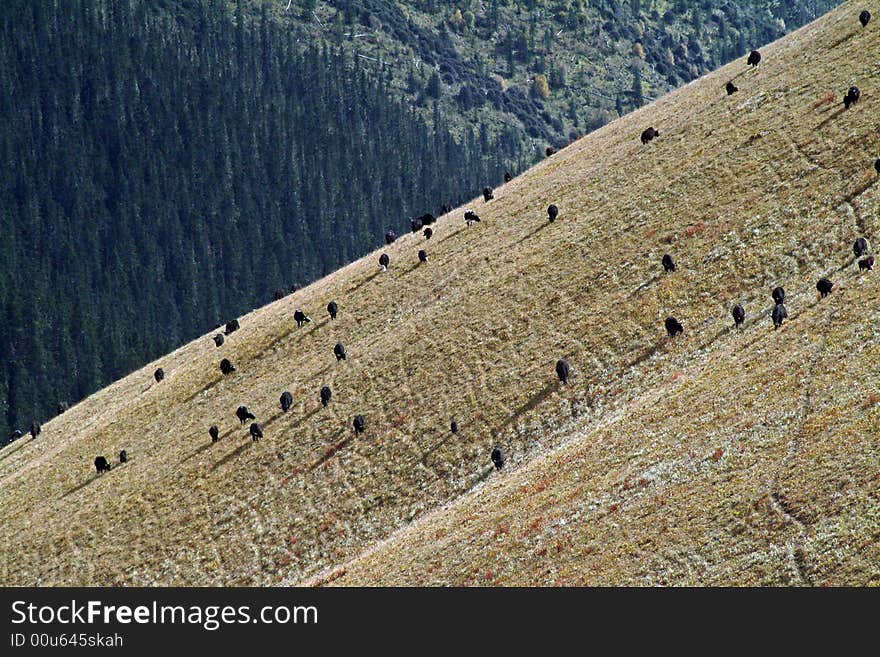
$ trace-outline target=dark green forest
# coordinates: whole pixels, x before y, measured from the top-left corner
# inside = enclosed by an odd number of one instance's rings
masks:
[[[271,300],[274,290],[312,281],[382,243],[385,229],[407,230],[410,217],[471,198],[483,185],[499,182],[504,170],[525,167],[515,134],[488,136],[486,130],[469,130],[453,139],[438,108],[427,122],[387,89],[381,65],[373,70],[331,43],[305,44],[265,10],[245,13],[218,0],[157,3],[135,0],[4,0],[0,5],[0,285],[1,437],[53,416],[60,401],[73,402],[218,324]]]

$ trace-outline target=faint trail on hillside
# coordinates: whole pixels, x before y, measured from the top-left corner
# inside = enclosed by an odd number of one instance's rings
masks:
[[[786,551],[796,574],[796,584],[812,586],[813,582],[810,576],[805,544],[809,530],[810,519],[794,507],[780,490],[779,479],[782,472],[786,471],[800,451],[801,438],[807,418],[812,408],[812,399],[816,367],[824,352],[833,317],[838,311],[838,307],[832,306],[827,310],[822,333],[807,367],[805,385],[797,424],[791,433],[786,455],[780,463],[770,482],[768,495],[771,508],[786,521],[796,526],[799,536],[786,542]]]

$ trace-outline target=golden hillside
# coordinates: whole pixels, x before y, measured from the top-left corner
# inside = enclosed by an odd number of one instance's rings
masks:
[[[859,273],[851,253],[854,238],[878,234],[878,189],[873,164],[880,151],[880,25],[859,26],[860,4],[849,4],[765,49],[757,70],[738,61],[582,139],[496,191],[494,201],[470,203],[484,221],[466,229],[461,207],[438,221],[433,240],[409,234],[388,247],[391,269],[381,273],[374,253],[278,302],[241,317],[241,327],[218,350],[209,334],[103,390],[44,426],[38,440],[22,439],[0,451],[0,582],[16,585],[241,585],[331,581],[336,584],[880,584],[880,492],[878,272]],[[790,318],[777,332],[772,329],[770,289],[783,284]],[[255,444],[233,414],[242,403],[256,414],[266,436]],[[99,453],[114,461],[122,448],[132,460],[96,478],[92,462]],[[560,386],[552,368],[564,356],[574,367],[570,386]],[[671,313],[683,322],[685,335],[667,339],[662,320]],[[734,330],[729,308],[739,300],[748,311],[745,329]],[[509,457],[505,470],[494,472],[488,454],[497,443]],[[844,112],[841,98],[852,83],[861,88],[861,102]],[[830,296],[820,301],[814,284],[823,275],[836,283]],[[679,270],[664,276],[659,262],[666,251],[674,255]],[[294,407],[285,415],[277,405],[282,390],[294,393]],[[333,387],[333,402],[323,410],[317,396],[324,383]],[[659,127],[660,137],[643,146],[638,137],[646,126]],[[350,421],[365,414],[367,433],[355,438]],[[299,307],[315,320],[299,329],[292,318]],[[331,348],[341,339],[349,358],[337,364]],[[545,210],[551,202],[560,206],[560,219],[549,225]],[[225,356],[238,370],[224,378],[217,364]],[[331,299],[341,307],[335,322],[323,310]],[[213,445],[206,430],[216,422],[223,438]],[[723,85],[732,78],[740,90],[728,98]],[[157,365],[167,373],[161,384],[151,378]],[[425,247],[430,262],[419,264],[415,253]]]

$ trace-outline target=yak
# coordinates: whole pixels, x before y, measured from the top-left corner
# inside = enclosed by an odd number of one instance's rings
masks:
[[[470,226],[472,223],[481,221],[480,217],[476,213],[471,210],[467,210],[464,215],[464,218],[467,226]]]
[[[551,204],[547,209],[548,218],[550,223],[554,222],[558,216],[559,212],[558,208],[555,204]]]
[[[555,154],[556,150],[549,146],[545,148],[545,153],[548,158],[549,157]]]
[[[564,384],[568,384],[568,379],[570,372],[570,365],[565,359],[561,359],[557,361],[555,369],[557,375],[560,381]]]
[[[863,10],[859,16],[859,22],[864,29],[871,20],[871,13],[867,10]]]
[[[820,298],[824,298],[828,296],[832,290],[833,286],[833,282],[828,279],[823,277],[817,282],[816,287],[820,294]]]
[[[858,264],[860,271],[868,270],[872,270],[875,260],[874,256],[868,256],[868,257],[858,261]]]
[[[498,470],[502,470],[505,460],[504,454],[499,446],[495,446],[491,453],[491,459],[497,471]]]
[[[642,132],[641,137],[641,143],[646,144],[652,140],[660,135],[660,131],[652,127],[649,127]]]
[[[274,300],[277,301],[282,299],[285,295],[285,293],[283,289],[279,288],[274,293]]]
[[[249,420],[255,420],[256,418],[248,409],[245,405],[240,405],[236,411],[236,415],[240,421],[240,424],[243,425]]]
[[[34,440],[42,432],[41,426],[37,421],[33,421],[30,427],[29,432]]]
[[[427,254],[425,250],[419,250],[418,255],[418,257],[419,261],[423,263],[427,263],[428,259]]]
[[[756,50],[752,50],[747,59],[747,65],[755,67],[760,63],[761,59],[761,54]]]
[[[127,463],[128,459],[126,449],[125,451],[124,449],[120,451],[119,456],[119,460],[121,464],[126,463]]]
[[[727,95],[731,95],[737,92],[739,90],[736,86],[732,81],[728,81],[725,86],[726,91]]]
[[[162,382],[165,376],[164,370],[160,366],[154,373],[154,377],[156,382]]]
[[[504,179],[505,183],[507,183],[511,181],[513,177],[511,173],[509,171],[505,171],[504,175]]]
[[[783,303],[780,302],[775,305],[772,311],[771,316],[774,325],[774,329],[778,329],[782,325],[784,321],[788,316],[787,310]]]
[[[416,218],[417,221],[421,222],[421,226],[427,226],[436,222],[436,218],[430,213],[426,213]]]
[[[848,90],[843,100],[845,108],[848,109],[859,101],[860,95],[860,90],[855,86],[851,86]]]
[[[217,334],[213,336],[213,340],[216,346],[219,347],[223,345],[225,340],[224,341],[224,336],[221,334]]]
[[[223,375],[228,375],[237,370],[230,360],[225,358],[221,360],[219,367]]]
[[[426,227],[428,228],[425,228],[423,233],[425,238],[430,240],[433,234],[433,230],[430,227]]]
[[[661,263],[665,272],[668,273],[675,272],[676,268],[675,263],[671,255],[667,253],[662,258]]]
[[[458,425],[456,421],[452,420],[450,425],[450,429],[451,433],[456,434],[458,431]]]
[[[356,415],[353,421],[353,426],[355,434],[356,435],[363,433],[365,430],[365,419],[363,415]]]
[[[225,335],[228,336],[233,332],[239,329],[240,327],[239,323],[237,319],[233,319],[225,325]]]
[[[330,316],[331,320],[335,320],[337,316],[338,312],[338,304],[334,301],[330,301],[327,306],[327,311]]]
[[[487,202],[490,200],[494,199],[494,196],[492,188],[488,187],[484,187],[483,192],[484,201]]]
[[[423,225],[420,219],[416,218],[411,219],[411,231],[413,234],[418,232],[422,229]]]
[[[330,387],[325,385],[322,388],[320,392],[320,399],[322,406],[326,408],[331,400],[332,396],[332,392]]]
[[[880,175],[880,158],[877,158],[877,159],[874,164],[875,171]]]
[[[333,350],[335,357],[336,355],[337,362],[341,360],[346,360],[346,353],[345,348],[342,342],[337,342]]]
[[[209,429],[209,434],[213,443],[216,443],[219,439],[219,430],[216,425],[212,425]]]
[[[858,237],[855,241],[853,245],[853,251],[856,258],[858,258],[867,253],[868,249],[868,244],[867,240],[863,237]]]
[[[104,456],[97,456],[94,461],[94,463],[98,476],[104,472],[110,472],[111,467],[107,460]]]
[[[665,327],[669,337],[673,338],[679,334],[683,334],[683,327],[679,321],[673,316],[668,316],[665,321]]]
[[[744,307],[740,304],[736,304],[732,309],[731,313],[735,322],[735,327],[740,327],[743,325],[745,317],[745,312]]]
[[[251,436],[253,441],[255,442],[263,438],[263,432],[261,427],[258,423],[254,422],[249,426],[249,432]]]
[[[785,291],[781,286],[777,286],[777,287],[773,289],[771,295],[773,300],[775,304],[780,304],[784,303],[785,297]]]
[[[390,264],[390,258],[386,253],[382,253],[379,258],[379,264],[382,271],[387,271],[387,269]]]
[[[296,322],[298,327],[302,327],[304,323],[309,323],[313,320],[309,317],[303,313],[301,309],[297,309],[294,314],[294,319]]]
[[[283,412],[288,412],[292,406],[293,402],[293,398],[292,394],[288,391],[284,391],[280,397],[280,406]]]

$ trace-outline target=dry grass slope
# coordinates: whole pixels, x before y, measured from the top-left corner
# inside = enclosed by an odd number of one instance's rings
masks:
[[[880,441],[877,436],[880,273],[859,274],[850,248],[857,235],[878,239],[878,188],[871,164],[880,153],[880,37],[857,24],[861,4],[849,4],[765,49],[758,70],[738,61],[581,140],[496,191],[494,201],[471,203],[484,221],[465,229],[462,208],[439,220],[433,240],[409,234],[388,248],[392,268],[379,274],[376,253],[241,319],[241,328],[218,350],[207,335],[93,396],[48,424],[37,441],[20,440],[0,452],[0,580],[5,584],[258,584],[328,582],[335,584],[880,584]],[[791,318],[779,331],[772,331],[770,289],[783,284]],[[254,444],[233,413],[242,402],[257,414],[266,438]],[[114,455],[124,447],[132,460],[97,479],[91,463],[96,454]],[[563,389],[552,370],[560,356],[573,363],[573,382]],[[668,313],[683,321],[685,336],[670,341],[662,326]],[[860,104],[843,113],[841,96],[853,82],[863,91]],[[747,307],[746,327],[735,332],[728,310],[738,300]],[[509,455],[505,471],[494,473],[488,455],[495,443]],[[823,274],[835,281],[833,294],[820,302],[814,286]],[[667,251],[675,255],[679,271],[663,276],[659,259]],[[662,136],[643,147],[637,137],[648,124],[659,128]],[[294,407],[282,415],[277,400],[285,388],[294,392]],[[298,330],[291,316],[301,306],[316,320]],[[317,394],[324,383],[335,393],[329,409],[321,409]],[[365,414],[367,434],[354,438],[350,419]],[[331,350],[338,339],[345,343],[349,360],[337,364]],[[340,304],[340,318],[331,322],[322,309],[333,298]],[[238,367],[223,378],[217,364],[225,355]],[[548,225],[545,207],[557,203],[561,219]],[[218,423],[222,439],[211,445],[207,428]],[[733,78],[741,91],[727,98],[722,87]],[[159,385],[150,376],[159,364],[167,376]],[[419,248],[427,248],[431,261],[418,265]],[[454,416],[461,431],[447,431]]]

